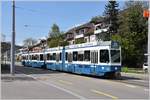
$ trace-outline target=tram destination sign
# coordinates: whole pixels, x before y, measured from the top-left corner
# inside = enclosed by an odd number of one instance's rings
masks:
[[[112,41],[111,44],[111,48],[115,48],[115,49],[119,48],[119,42],[115,41]]]

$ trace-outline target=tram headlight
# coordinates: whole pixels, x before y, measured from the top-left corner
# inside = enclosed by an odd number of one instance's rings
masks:
[[[115,70],[117,70],[117,67],[115,67]]]

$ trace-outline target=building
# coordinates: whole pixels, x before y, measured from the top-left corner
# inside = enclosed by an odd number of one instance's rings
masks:
[[[88,42],[101,41],[105,40],[106,36],[109,36],[109,25],[105,24],[104,20],[98,20],[95,22],[90,22],[83,24],[79,26],[74,27],[68,31],[66,33],[65,40],[69,42],[70,45],[73,44],[85,43]]]
[[[66,33],[62,35],[64,39],[64,41],[66,41],[70,44],[68,45],[77,44],[86,43],[90,42],[101,41],[105,41],[105,38],[108,37],[109,33],[109,25],[105,23],[105,22],[104,18],[100,19],[97,19],[93,21],[88,22],[84,24],[76,26],[67,31]],[[48,39],[43,39],[39,41],[40,42],[33,46],[25,49],[28,51],[33,52],[38,52],[45,48],[49,48],[50,47],[46,44],[48,44],[47,42],[52,39],[50,38],[46,38]]]

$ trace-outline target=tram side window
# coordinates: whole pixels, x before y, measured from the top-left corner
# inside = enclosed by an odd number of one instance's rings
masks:
[[[45,54],[43,54],[43,59],[44,61],[47,60],[47,55]]]
[[[25,57],[21,56],[21,60],[24,60],[24,58]]]
[[[90,50],[86,51],[84,51],[84,61],[90,61]]]
[[[35,56],[33,54],[32,56],[32,60],[35,60]]]
[[[56,60],[56,53],[53,53],[53,59],[51,60]]]
[[[38,60],[38,55],[35,55],[35,60]]]
[[[28,60],[28,56],[25,56],[25,60]]]
[[[22,60],[26,60],[26,57],[24,56],[22,56]]]
[[[67,62],[68,58],[68,52],[66,52],[65,55],[65,59]]]
[[[59,53],[57,53],[56,58],[57,63],[58,62],[60,57],[59,58]]]
[[[60,53],[59,56],[60,58],[59,59],[61,60],[62,53]]]
[[[74,52],[73,53],[73,61],[77,61],[78,52],[76,51]]]
[[[49,60],[53,60],[53,54],[50,54],[50,56]]]
[[[29,60],[32,60],[32,55],[29,55]]]
[[[47,60],[50,60],[50,54],[47,54]]]
[[[78,54],[78,58],[77,56],[78,60],[79,61],[83,61],[84,53],[85,52],[79,51]]]
[[[40,54],[40,60],[43,60],[43,54]]]
[[[109,63],[109,51],[107,50],[100,50],[100,62],[103,63]]]
[[[73,57],[72,53],[68,53],[68,62],[72,62],[73,59],[71,58],[73,58],[72,55]]]

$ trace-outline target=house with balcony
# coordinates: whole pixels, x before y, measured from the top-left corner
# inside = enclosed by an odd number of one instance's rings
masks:
[[[76,26],[75,35],[75,42],[76,44],[80,43],[91,42],[90,38],[91,34],[92,36],[94,32],[94,24],[92,23],[86,23],[82,25],[81,25],[77,27]]]
[[[75,32],[75,28],[74,28],[70,29],[70,30],[66,32],[65,37],[65,41],[68,41],[70,45],[71,44],[74,44],[75,40],[74,39]]]
[[[64,39],[68,41],[70,45],[73,44],[83,43],[88,42],[101,41],[105,40],[106,36],[108,36],[109,32],[108,34],[109,29],[109,25],[105,24],[104,20],[98,20],[94,22],[89,22],[75,27],[66,32],[66,39]]]
[[[97,41],[104,41],[108,39],[109,37],[110,39],[109,30],[109,25],[104,23],[105,22],[100,22],[96,24],[95,23],[94,34],[95,36]]]

